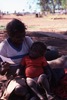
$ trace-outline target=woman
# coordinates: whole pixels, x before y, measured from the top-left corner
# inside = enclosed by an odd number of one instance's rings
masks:
[[[15,64],[10,64],[6,62],[1,62],[1,66],[0,70],[1,68],[1,73],[2,75],[6,74],[7,78],[10,79],[12,79],[17,73],[15,72],[19,69],[21,60],[24,56],[28,54],[29,49],[33,42],[30,37],[24,35],[26,35],[26,28],[24,24],[24,23],[17,19],[14,19],[12,20],[8,23],[6,27],[6,31],[8,36],[8,38],[4,40],[0,43],[0,55],[5,56],[3,57],[11,58]],[[27,95],[28,92],[24,77],[24,74],[20,80],[20,78],[16,79],[15,79],[11,81],[10,82],[2,97],[4,99],[8,99],[13,90],[15,91],[13,92],[17,95],[19,95],[23,96]],[[12,84],[11,92],[9,88],[11,87]],[[15,82],[15,87],[14,85]],[[23,84],[20,84],[21,83]]]

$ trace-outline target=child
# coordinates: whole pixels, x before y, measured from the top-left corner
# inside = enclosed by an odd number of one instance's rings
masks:
[[[1,71],[1,73],[3,76],[6,72],[7,74],[7,79],[8,77],[10,80],[10,76],[15,75],[16,70],[20,67],[17,66],[20,66],[21,59],[26,55],[27,55],[29,51],[29,47],[31,46],[33,42],[30,37],[24,35],[26,35],[26,28],[24,24],[24,23],[17,19],[14,19],[12,20],[8,23],[6,27],[6,31],[8,36],[8,38],[1,42],[0,45],[0,55],[4,56],[5,57],[11,58],[15,64],[13,65],[8,66],[10,65],[6,62],[2,62],[1,65],[1,69],[0,67]],[[25,81],[24,76],[23,79],[20,81],[24,81],[21,83],[24,84],[24,87],[23,86],[23,85],[21,86],[19,82],[18,85],[19,86],[15,86],[15,90],[14,88],[16,94],[17,94],[25,96],[27,92]],[[8,94],[9,92],[8,87],[11,85],[8,85],[7,90],[5,97],[6,97],[8,98],[10,94]],[[13,82],[13,81],[9,83],[11,84],[12,82],[12,87],[13,85],[14,87]],[[19,93],[18,91],[19,89]],[[21,93],[22,90],[22,94]],[[25,87],[25,90],[24,88]]]
[[[47,76],[48,75],[44,74],[44,70],[43,67],[46,67],[48,64],[44,56],[46,51],[46,45],[44,43],[40,42],[34,42],[31,47],[29,53],[29,55],[25,57],[24,56],[24,60],[23,58],[21,63],[23,67],[24,65],[25,67],[25,69],[26,81],[28,85],[34,92],[39,98],[40,100],[44,100],[44,96],[42,96],[39,92],[37,87],[39,87],[43,88],[46,93],[46,95],[48,99],[49,100],[53,100],[53,97],[51,96],[49,84],[47,77]]]

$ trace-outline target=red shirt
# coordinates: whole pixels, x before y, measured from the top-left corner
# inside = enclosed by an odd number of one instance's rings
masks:
[[[46,61],[45,57],[40,57],[36,59],[31,59],[29,58],[31,57],[27,56],[23,58],[21,64],[26,67],[25,71],[26,77],[34,78],[39,76],[40,75],[44,73],[43,69],[44,68],[42,67],[47,65],[47,61]]]

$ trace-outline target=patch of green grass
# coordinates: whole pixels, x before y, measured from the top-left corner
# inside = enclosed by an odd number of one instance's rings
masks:
[[[30,26],[28,27],[30,28],[35,28],[37,26],[32,25]]]
[[[0,26],[0,30],[4,30],[5,28],[5,26],[1,25]]]

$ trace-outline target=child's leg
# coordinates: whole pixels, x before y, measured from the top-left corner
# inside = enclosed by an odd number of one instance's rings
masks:
[[[39,85],[40,86],[45,90],[47,98],[51,97],[49,98],[52,98],[47,100],[50,100],[54,98],[51,96],[50,87],[47,77],[45,74],[41,74],[43,75],[40,75],[37,82]]]
[[[39,96],[40,100],[44,100],[43,96],[40,94],[37,88],[37,84],[35,80],[31,78],[27,78],[26,81],[28,85],[31,89],[37,96],[38,98]]]

